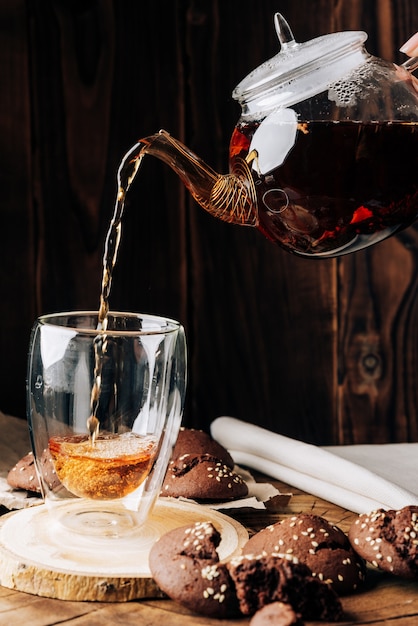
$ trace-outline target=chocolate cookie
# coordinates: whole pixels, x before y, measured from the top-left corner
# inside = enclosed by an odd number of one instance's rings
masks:
[[[295,613],[291,605],[281,602],[274,602],[264,606],[264,607],[256,612],[252,618],[249,626],[303,626],[303,623],[299,614]]]
[[[241,612],[245,615],[251,616],[266,605],[277,601],[290,604],[295,612],[300,613],[303,619],[335,621],[342,617],[342,605],[336,593],[330,585],[311,575],[309,568],[295,558],[270,554],[266,556],[257,556],[245,555],[231,559],[226,565],[235,586]]]
[[[248,487],[243,479],[227,465],[222,462],[218,457],[208,454],[186,453],[174,460],[170,461],[162,489],[161,495],[165,496],[190,498],[199,501],[214,502],[231,500],[245,497],[248,493]]]
[[[220,563],[216,549],[220,542],[220,534],[210,522],[202,522],[172,530],[161,537],[152,547],[149,556],[149,566],[154,579],[162,591],[166,593],[170,598],[193,611],[204,615],[220,618],[231,618],[239,615],[238,603],[233,585],[226,566]]]
[[[399,510],[389,510],[379,509],[367,514],[360,514],[358,518],[349,529],[348,537],[354,549],[367,561],[377,568],[401,577],[411,579],[418,579],[418,506],[407,506]]]
[[[171,457],[173,460],[186,454],[199,455],[208,454],[217,458],[224,464],[232,469],[234,466],[234,462],[231,456],[227,450],[207,433],[201,430],[189,429],[182,427],[179,432]]]
[[[283,520],[267,527],[253,536],[243,547],[243,554],[263,554],[280,553],[293,555],[301,562],[307,565],[314,576],[323,581],[330,583],[336,592],[341,595],[351,593],[360,587],[365,579],[366,568],[363,560],[352,547],[345,533],[335,525],[328,522],[325,518],[310,514],[300,514]]]
[[[10,486],[15,489],[23,490],[38,494],[42,492],[35,466],[33,453],[30,452],[19,460],[13,468],[8,472],[7,481]],[[56,474],[53,462],[48,450],[44,450],[40,460],[40,464],[43,477],[51,489],[61,484]]]

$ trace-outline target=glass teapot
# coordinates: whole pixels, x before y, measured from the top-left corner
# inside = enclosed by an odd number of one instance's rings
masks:
[[[230,173],[219,175],[185,146],[163,130],[141,140],[129,151],[119,172],[125,172],[125,182],[120,182],[120,189],[126,188],[133,179],[144,154],[150,154],[162,160],[176,172],[198,203],[212,215],[226,222],[256,227],[270,240],[295,254],[313,258],[335,257],[358,250],[382,240],[411,224],[418,215],[418,82],[412,73],[418,66],[418,58],[410,59],[400,67],[368,54],[364,46],[367,35],[361,31],[349,31],[325,35],[303,43],[297,43],[286,20],[279,12],[274,15],[275,28],[281,45],[280,52],[253,71],[235,89],[232,96],[241,104],[241,115],[232,134],[229,156]]]

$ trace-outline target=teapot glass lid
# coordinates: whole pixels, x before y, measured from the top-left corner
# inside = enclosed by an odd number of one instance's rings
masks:
[[[280,13],[275,13],[274,20],[276,32],[282,48],[279,53],[256,68],[239,83],[231,95],[242,104],[257,103],[258,110],[268,107],[273,99],[276,106],[287,106],[303,100],[326,89],[329,84],[339,79],[349,71],[365,61],[364,43],[368,35],[362,31],[347,31],[321,36],[303,43],[296,42],[288,23]]]

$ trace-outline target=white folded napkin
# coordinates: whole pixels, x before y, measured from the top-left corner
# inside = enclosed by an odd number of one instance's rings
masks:
[[[325,500],[357,513],[366,513],[378,508],[391,509],[399,509],[407,505],[418,505],[418,444],[387,444],[383,446],[335,446],[323,448],[292,439],[231,417],[218,417],[211,425],[211,436],[227,449],[237,464],[247,466]]]

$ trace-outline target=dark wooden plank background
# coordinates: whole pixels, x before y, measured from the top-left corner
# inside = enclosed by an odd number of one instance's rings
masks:
[[[288,18],[298,42],[336,30],[359,29],[369,32],[368,51],[401,63],[400,45],[418,29],[418,3],[414,0],[111,0],[0,0],[0,181],[1,185],[0,306],[1,410],[24,417],[26,359],[30,328],[37,314],[61,310],[98,308],[104,239],[114,204],[116,170],[123,153],[137,140],[163,127],[186,143],[216,169],[226,173],[229,136],[240,113],[231,96],[234,86],[252,69],[278,51],[272,16],[278,9]],[[311,261],[294,257],[266,241],[254,230],[220,223],[196,206],[170,168],[151,158],[145,161],[128,201],[120,255],[111,296],[112,309],[139,310],[181,318],[188,334],[190,377],[185,424],[205,429],[219,414],[230,414],[291,436],[322,444],[418,440],[417,408],[418,316],[417,280],[418,234],[416,225],[370,250],[337,260]]]

